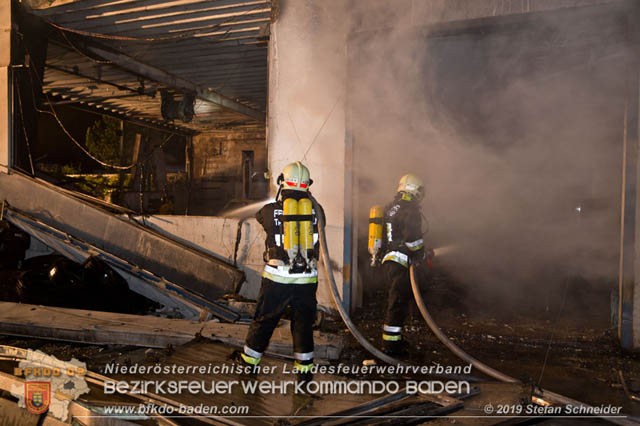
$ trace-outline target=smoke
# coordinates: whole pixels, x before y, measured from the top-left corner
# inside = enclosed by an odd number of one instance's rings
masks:
[[[624,69],[620,64],[620,47],[597,31],[610,24],[606,22],[562,18],[536,21],[516,29],[500,28],[429,38],[425,30],[407,25],[415,19],[396,12],[385,20],[385,31],[362,31],[348,42],[350,125],[356,148],[354,167],[358,180],[358,219],[365,233],[368,206],[391,201],[399,177],[408,172],[421,176],[426,183],[426,198],[422,206],[431,226],[427,241],[432,247],[456,246],[440,259],[446,268],[463,282],[484,295],[524,298],[535,287],[554,290],[568,277],[578,276],[610,287],[617,277],[624,100]],[[354,2],[355,25],[376,20],[370,2]]]

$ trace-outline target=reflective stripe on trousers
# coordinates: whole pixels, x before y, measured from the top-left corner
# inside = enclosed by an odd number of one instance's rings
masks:
[[[313,352],[301,353],[295,352],[294,355],[295,360],[302,361],[306,361],[313,360],[314,356],[314,352],[312,351]]]
[[[401,332],[402,334],[402,327],[400,326],[394,326],[386,325],[386,323],[383,327],[383,332],[382,336],[383,340],[390,341],[398,341],[402,339]]]
[[[262,353],[254,350],[249,347],[250,346],[245,345],[243,349],[243,353],[241,355],[244,361],[249,364],[253,365],[257,365],[261,362]]]
[[[294,355],[295,360],[294,363],[294,367],[301,373],[306,373],[310,371],[314,364],[313,361],[314,356],[314,352],[313,351],[304,353],[295,352]]]

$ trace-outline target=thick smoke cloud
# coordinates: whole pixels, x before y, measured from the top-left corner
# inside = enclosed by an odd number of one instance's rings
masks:
[[[440,260],[458,279],[484,295],[526,298],[526,293],[537,287],[554,292],[566,278],[579,276],[604,287],[613,288],[617,277],[624,100],[624,67],[620,65],[621,48],[610,39],[582,38],[583,28],[598,28],[606,22],[537,22],[521,29],[429,38],[424,30],[388,22],[389,30],[359,33],[349,41],[349,96],[351,127],[357,149],[355,166],[359,182],[358,218],[365,225],[369,205],[389,202],[399,177],[406,172],[418,173],[428,185],[424,209],[431,227],[428,240],[433,247],[454,247]],[[411,22],[410,18],[396,15],[397,23]]]

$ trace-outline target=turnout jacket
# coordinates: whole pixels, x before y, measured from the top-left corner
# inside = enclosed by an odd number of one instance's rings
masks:
[[[424,243],[422,234],[420,206],[418,202],[404,200],[398,195],[391,204],[385,205],[384,224],[383,233],[385,254],[381,262],[394,261],[406,267],[408,267],[412,259],[420,259],[424,257]]]
[[[275,282],[286,284],[298,284],[317,283],[317,261],[319,257],[318,217],[314,207],[312,211],[313,236],[314,248],[310,257],[313,261],[310,266],[310,271],[298,273],[289,272],[292,259],[289,259],[288,255],[284,248],[284,238],[282,217],[283,213],[283,199],[290,198],[300,199],[305,197],[300,193],[296,192],[292,194],[283,195],[281,200],[264,205],[256,214],[256,218],[266,232],[264,259],[266,263],[262,276]],[[319,213],[325,217],[321,206]]]

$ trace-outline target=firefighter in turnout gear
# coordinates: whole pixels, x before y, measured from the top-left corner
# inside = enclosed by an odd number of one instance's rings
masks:
[[[390,284],[385,319],[382,332],[383,350],[390,355],[397,355],[404,351],[404,345],[402,339],[402,329],[408,304],[412,299],[412,294],[409,271],[410,264],[424,261],[434,253],[430,250],[425,251],[421,225],[421,215],[420,204],[424,195],[424,185],[420,178],[412,174],[406,174],[400,180],[396,195],[393,201],[382,210],[372,211],[373,216],[383,214],[381,218],[372,221],[373,224],[382,222],[381,264],[386,278]]]
[[[286,166],[278,179],[279,187],[275,202],[267,204],[255,216],[266,232],[265,251],[264,257],[265,265],[254,318],[249,330],[243,350],[236,359],[244,365],[257,366],[268,344],[273,332],[285,310],[290,306],[291,318],[291,329],[294,345],[294,365],[298,372],[300,380],[310,380],[314,355],[313,326],[316,314],[316,293],[318,280],[317,263],[319,258],[318,225],[317,214],[325,214],[321,211],[316,212],[308,195],[309,187],[312,183],[308,169],[299,161]]]

